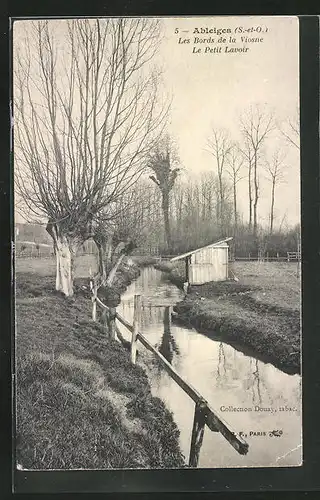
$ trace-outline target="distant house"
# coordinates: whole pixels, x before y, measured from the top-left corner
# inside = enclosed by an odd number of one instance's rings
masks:
[[[198,285],[213,281],[223,281],[228,279],[229,270],[228,272],[229,248],[228,241],[232,240],[232,237],[229,237],[201,248],[196,249],[175,257],[170,260],[173,262],[183,260],[185,261],[185,281],[191,285]]]

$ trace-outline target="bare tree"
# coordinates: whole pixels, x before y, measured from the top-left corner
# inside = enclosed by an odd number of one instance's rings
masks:
[[[269,230],[270,236],[273,232],[274,222],[275,193],[277,183],[284,181],[284,172],[286,167],[284,164],[286,153],[277,149],[272,156],[271,161],[266,160],[265,168],[268,178],[271,183],[271,194],[270,217],[270,223]]]
[[[173,210],[172,208],[172,213],[174,213],[174,217],[176,225],[176,228],[178,231],[181,226],[183,218],[183,212],[185,196],[185,188],[183,183],[177,180],[175,184],[175,187],[173,191],[172,204]]]
[[[300,128],[299,109],[297,109],[295,114],[293,118],[288,118],[285,122],[278,126],[281,133],[286,140],[288,144],[299,150],[300,148]]]
[[[243,177],[241,174],[241,170],[243,166],[244,160],[243,156],[240,150],[239,144],[233,142],[233,144],[227,159],[227,171],[231,178],[232,183],[233,195],[233,200],[234,222],[234,234],[237,235],[238,217],[237,194],[237,185],[239,181],[243,179]]]
[[[117,202],[138,179],[145,165],[145,160],[165,120],[166,110],[158,102],[159,74],[152,69],[149,63],[157,48],[160,26],[156,19],[81,19],[69,21],[36,21],[28,25],[25,39],[21,43],[15,42],[14,67],[15,143],[15,179],[17,191],[29,213],[48,220],[47,230],[53,239],[57,263],[56,288],[69,296],[73,294],[73,264],[77,248],[93,234],[99,214]]]
[[[227,197],[229,189],[228,183],[225,182],[226,169],[228,158],[231,152],[232,144],[228,132],[223,129],[217,130],[213,128],[210,136],[207,141],[207,146],[206,150],[214,157],[216,166],[217,178],[217,184],[218,206],[217,217],[220,229],[221,237],[224,231],[224,224],[225,220],[224,207]]]
[[[244,144],[241,150],[244,160],[246,166],[248,170],[248,177],[247,175],[248,181],[248,220],[249,230],[252,231],[253,213],[253,181],[252,177],[253,165],[253,152],[252,147],[250,143],[246,137],[244,140]]]
[[[253,233],[255,237],[257,236],[258,222],[258,203],[260,195],[259,182],[259,166],[261,162],[262,150],[265,143],[271,132],[274,128],[274,119],[272,114],[262,109],[257,105],[250,108],[245,114],[241,116],[240,121],[241,130],[245,143],[250,149],[250,164],[252,164],[253,192],[254,196],[253,205]]]
[[[123,257],[128,254],[137,247],[143,238],[143,232],[147,227],[150,232],[150,221],[152,217],[152,213],[156,210],[154,197],[150,196],[151,186],[141,181],[131,188],[113,208],[113,213],[106,217],[102,217],[98,227],[95,228],[94,241],[95,239],[99,252],[99,271],[102,285],[110,284],[110,275],[115,275],[114,266],[119,266]]]
[[[171,138],[168,135],[160,140],[149,156],[148,165],[149,169],[153,171],[154,175],[151,175],[150,178],[160,189],[162,197],[162,207],[164,219],[164,223],[167,246],[169,253],[172,249],[172,244],[169,215],[170,193],[173,187],[178,174],[181,169],[177,167],[179,160],[176,148]]]

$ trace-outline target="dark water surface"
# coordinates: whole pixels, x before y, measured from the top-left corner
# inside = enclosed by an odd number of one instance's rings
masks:
[[[127,289],[118,308],[119,313],[132,323],[134,294],[139,293],[143,299],[142,332],[159,350],[179,373],[197,389],[216,411],[233,429],[237,433],[242,432],[247,434],[246,440],[249,444],[249,453],[245,456],[239,455],[220,433],[211,432],[206,426],[198,467],[296,466],[301,463],[302,450],[301,409],[301,377],[297,375],[287,375],[270,364],[264,363],[246,355],[227,344],[220,341],[211,339],[192,329],[173,324],[169,307],[180,301],[184,294],[168,281],[165,274],[152,268],[145,268],[138,279]],[[172,412],[180,431],[180,445],[187,461],[189,457],[190,442],[194,410],[194,403],[176,383],[154,360],[154,356],[138,343],[138,363],[142,364],[148,373],[153,395],[161,398]],[[280,435],[269,437],[271,431],[280,431]],[[123,333],[129,341],[129,334],[121,327]],[[250,436],[250,432],[259,434]]]

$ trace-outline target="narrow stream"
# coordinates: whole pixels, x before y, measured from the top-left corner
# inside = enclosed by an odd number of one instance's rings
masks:
[[[206,426],[198,467],[206,468],[229,467],[292,466],[301,464],[302,451],[301,444],[301,377],[297,375],[287,375],[270,364],[264,363],[246,355],[227,344],[217,340],[213,340],[194,330],[171,323],[169,308],[183,298],[183,293],[168,281],[165,274],[152,268],[145,268],[138,279],[127,289],[118,308],[119,313],[132,323],[133,317],[133,298],[136,293],[141,294],[143,302],[142,325],[142,332],[159,350],[179,373],[196,388],[217,412],[233,429],[237,433],[244,432],[249,446],[249,453],[245,456],[239,455],[220,433],[211,432]],[[137,362],[142,364],[148,373],[153,395],[161,398],[172,412],[180,431],[180,448],[188,462],[194,410],[194,403],[167,373],[154,362],[154,356],[138,343],[139,356]],[[280,431],[280,436],[269,436],[269,431]],[[129,334],[121,327],[124,336],[129,340]]]

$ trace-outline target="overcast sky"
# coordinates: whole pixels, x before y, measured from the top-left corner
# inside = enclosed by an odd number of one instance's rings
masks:
[[[211,127],[228,128],[235,139],[239,139],[239,116],[246,108],[257,103],[270,108],[280,121],[294,116],[299,105],[299,38],[298,17],[196,17],[194,18],[172,18],[164,20],[164,36],[159,56],[164,72],[164,81],[168,90],[173,96],[170,128],[179,145],[181,160],[188,173],[214,169],[212,157],[204,151]],[[288,172],[285,183],[281,184],[276,199],[276,210],[279,222],[285,213],[289,223],[297,223],[300,218],[300,169],[298,149],[287,148],[287,158]],[[253,33],[246,35],[251,38],[263,37],[263,43],[244,44],[250,49],[245,53],[225,53],[223,46],[220,54],[203,52],[205,46],[215,47],[219,36],[212,34],[202,35],[193,33],[194,28],[229,28],[233,31],[238,25],[247,28],[260,26],[269,28],[266,34]],[[270,201],[270,184],[262,180],[260,213],[263,218],[268,219]],[[242,208],[247,212],[247,183],[243,182],[239,187]],[[192,44],[195,36],[202,38],[214,38],[216,42],[212,44]],[[179,37],[190,39],[190,43],[178,44]],[[197,54],[192,52],[193,47],[202,47],[202,52]],[[276,138],[269,142],[270,151],[277,142]],[[239,41],[236,46],[240,48],[244,45]],[[179,34],[175,34],[175,29],[179,29]],[[229,33],[221,36],[229,38]],[[180,33],[185,29],[189,33]]]
[[[177,142],[185,174],[192,177],[202,171],[214,170],[213,158],[204,150],[212,127],[229,129],[233,139],[239,139],[239,115],[251,105],[259,104],[272,110],[279,121],[294,117],[299,104],[299,54],[298,17],[194,17],[192,18],[162,18],[163,36],[158,56],[151,62],[163,68],[163,83],[167,92],[172,98],[169,129]],[[276,208],[277,224],[286,214],[287,223],[294,224],[300,220],[300,195],[299,156],[298,151],[288,147],[286,161],[288,168],[286,182],[280,185],[276,197]],[[259,212],[262,220],[267,222],[270,204],[270,184],[265,180],[261,182],[261,198]],[[220,35],[227,39],[227,43],[220,44],[216,43],[220,37],[216,34],[194,34],[194,29],[207,28],[231,29],[231,36],[237,38],[237,44],[229,44],[230,33]],[[260,43],[241,43],[240,34],[234,35],[234,29],[240,26],[245,29],[260,26],[265,33],[242,33],[250,38],[264,38]],[[247,181],[242,181],[239,185],[239,202],[240,208],[247,214]],[[14,25],[14,37],[19,38],[27,22],[19,22]],[[225,53],[226,47],[249,47],[245,53]],[[195,35],[199,38],[214,39],[214,43],[193,44]],[[221,53],[204,53],[205,47],[215,48],[221,45]],[[267,147],[269,154],[278,142],[275,135]],[[178,43],[179,39],[189,39],[189,43]],[[201,47],[201,53],[193,53],[193,49]],[[63,32],[65,23],[60,23]],[[59,36],[59,26],[55,33]]]

